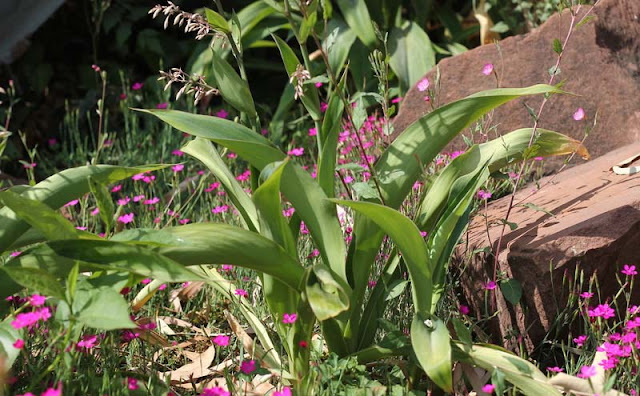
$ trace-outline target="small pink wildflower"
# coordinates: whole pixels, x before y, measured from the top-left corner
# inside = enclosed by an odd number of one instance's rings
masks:
[[[304,340],[302,340],[298,343],[299,347],[303,348],[307,348],[308,346],[308,342]]]
[[[248,292],[246,290],[242,289],[236,289],[234,292],[234,294],[238,296],[247,298],[248,296]]]
[[[492,63],[488,63],[483,66],[482,73],[483,74],[486,76],[491,75],[494,69],[494,65]]]
[[[64,207],[73,206],[77,205],[79,202],[79,200],[77,199],[70,201],[64,205]]]
[[[46,297],[38,294],[34,294],[29,297],[29,302],[31,306],[38,307],[43,306],[46,300]]]
[[[590,298],[594,296],[594,293],[592,292],[584,292],[580,294],[580,297],[585,299]]]
[[[139,82],[137,82],[133,84],[131,88],[135,91],[139,90],[143,87],[143,83]]]
[[[495,388],[496,387],[492,384],[487,384],[482,387],[482,391],[490,394],[494,392]]]
[[[90,211],[91,216],[96,216],[100,211],[98,207],[97,207]]]
[[[199,395],[204,396],[230,396],[230,392],[221,387],[214,387],[210,388],[204,388],[201,394]]]
[[[188,224],[191,220],[188,218],[184,218],[179,220],[179,224],[184,225],[184,224]]]
[[[101,70],[99,66],[95,64],[92,64],[91,67],[94,71],[99,73]]]
[[[228,346],[229,344],[230,337],[225,335],[218,335],[212,339],[213,343],[219,346]]]
[[[295,208],[292,207],[284,210],[283,211],[283,216],[287,217],[291,217],[295,212]]]
[[[308,258],[312,258],[320,256],[318,255],[320,254],[318,249],[313,249],[311,253],[309,254]]]
[[[173,150],[171,154],[176,156],[180,157],[184,155],[184,152],[178,149],[174,150]]]
[[[399,97],[401,96],[397,97],[391,100],[392,105],[393,104],[400,103],[402,101],[403,97]]]
[[[275,391],[273,394],[273,396],[291,396],[292,394],[292,392],[290,388],[288,387],[283,387],[281,391]]]
[[[143,202],[144,205],[153,205],[159,202],[160,201],[158,197],[153,197],[153,198],[145,200]]]
[[[249,374],[254,371],[256,370],[256,361],[254,360],[251,360],[247,361],[243,361],[241,364],[240,370],[245,374]]]
[[[229,113],[224,109],[220,109],[216,114],[217,117],[225,119],[228,117]]]
[[[237,158],[237,154],[232,152],[231,152],[227,154],[227,156],[230,160],[231,159]]]
[[[316,136],[317,134],[317,128],[313,127],[308,130],[308,135],[311,136]]]
[[[423,100],[426,102],[430,102],[431,99],[430,96],[424,96]]]
[[[587,339],[587,336],[585,335],[580,335],[580,336],[573,339],[574,343],[578,346],[580,347],[583,346]]]
[[[49,146],[55,146],[58,142],[56,138],[51,138],[47,140],[49,141],[48,142]]]
[[[583,108],[581,107],[580,107],[574,112],[573,117],[573,118],[575,121],[579,121],[584,119],[585,117],[585,113]]]
[[[18,349],[22,349],[24,347],[25,343],[23,339],[18,339],[12,344],[14,348]]]
[[[611,318],[615,316],[615,310],[610,307],[609,305],[605,304],[601,304],[597,306],[598,307],[588,309],[588,315],[591,317],[602,317],[603,319],[607,319]]]
[[[284,313],[283,316],[282,323],[287,324],[292,324],[296,321],[297,317],[297,314],[295,313],[290,313],[292,314],[286,313]]]
[[[220,205],[222,206],[218,206],[212,209],[212,213],[216,214],[220,213],[224,213],[228,211],[229,207],[226,205]]]
[[[138,196],[134,196],[133,199],[134,202],[139,202],[143,200],[144,200],[145,196],[143,195],[136,195]]]
[[[304,153],[304,148],[302,147],[298,147],[300,148],[294,148],[288,151],[287,154],[287,155],[298,156],[302,156]]]
[[[134,213],[128,213],[130,214],[125,214],[121,216],[118,217],[118,221],[121,223],[126,224],[133,222],[134,217]]]
[[[323,85],[323,83],[321,82],[316,82],[315,85],[316,88],[321,88]]]
[[[161,284],[158,288],[159,291],[165,290],[167,288],[167,284]]]
[[[586,379],[595,376],[597,372],[595,367],[591,366],[582,366],[580,372],[577,376],[580,378]]]
[[[479,199],[486,200],[492,197],[492,196],[491,192],[486,191],[482,190],[480,190],[477,192],[477,196]]]
[[[158,109],[167,109],[168,105],[168,103],[167,102],[163,102],[156,105],[157,110]]]
[[[544,157],[539,156],[532,158],[536,161],[541,161],[545,158]]]
[[[615,368],[619,361],[618,359],[614,357],[610,357],[610,358],[604,360],[599,363],[599,364],[604,370],[608,370],[613,369]]]
[[[137,379],[129,377],[127,379],[127,386],[129,390],[136,390],[139,388]]]
[[[81,340],[77,342],[76,347],[79,348],[90,349],[97,345],[97,335],[85,335]]]
[[[634,276],[638,274],[637,270],[635,265],[624,265],[623,270],[621,270],[621,273],[628,276]]]
[[[429,88],[430,84],[429,80],[426,77],[418,82],[417,87],[418,91],[423,92],[427,90]]]
[[[62,394],[62,383],[59,383],[57,388],[53,388],[53,387],[46,389],[45,392],[42,393],[41,396],[61,396]]]
[[[150,283],[151,283],[152,279],[150,278],[146,278],[144,279],[139,283],[146,285]]]
[[[173,166],[171,168],[174,173],[180,172],[184,169],[184,165],[182,164],[177,164]]]
[[[328,108],[328,104],[324,102],[321,102],[320,106],[321,110],[321,112],[325,113]]]
[[[559,367],[555,366],[556,367],[547,367],[547,369],[546,370],[550,372],[560,373],[564,371],[565,370]]]
[[[460,313],[464,315],[468,315],[470,311],[469,307],[461,304],[459,309]]]
[[[15,251],[11,253],[10,256],[13,257],[17,257],[23,252],[19,251]]]
[[[122,100],[122,101],[127,99],[127,97],[126,93],[122,93],[119,95],[119,99]]]
[[[485,289],[488,290],[492,290],[496,289],[497,286],[495,282],[493,281],[488,281],[484,286]]]
[[[122,189],[122,185],[118,184],[118,185],[113,186],[111,190],[111,192],[115,193],[116,192],[120,191]]]
[[[33,162],[35,163],[31,163],[23,164],[23,167],[26,169],[32,169],[36,167],[37,165],[37,163]]]
[[[119,206],[123,206],[127,205],[130,201],[130,199],[127,195],[126,197],[118,199],[117,202],[117,203]]]

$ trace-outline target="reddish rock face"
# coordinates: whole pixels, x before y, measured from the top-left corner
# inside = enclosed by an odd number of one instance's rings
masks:
[[[528,185],[516,194],[515,202],[530,202],[552,213],[553,215],[521,206],[513,207],[509,221],[517,224],[518,228],[512,231],[507,227],[502,243],[498,263],[498,270],[521,282],[524,291],[520,303],[515,306],[505,300],[499,289],[492,291],[496,296],[496,303],[491,313],[498,311],[497,320],[493,323],[492,334],[495,342],[504,342],[508,348],[516,348],[517,344],[511,335],[522,334],[524,344],[529,351],[540,344],[560,310],[565,306],[569,291],[562,281],[564,275],[573,276],[577,267],[584,271],[586,281],[583,289],[572,291],[578,293],[588,291],[588,280],[594,273],[600,285],[601,302],[611,299],[620,288],[615,275],[625,278],[619,271],[626,264],[640,266],[640,173],[629,175],[619,175],[610,171],[611,166],[640,153],[640,142],[619,149],[593,160],[540,180],[541,189],[533,193],[535,185]],[[480,254],[474,256],[461,276],[465,297],[476,313],[484,312],[485,296],[483,284],[493,277],[494,257]],[[487,227],[485,218],[477,215],[470,225],[468,233],[468,247],[461,245],[457,252],[456,262],[468,261],[466,253],[489,246],[495,253],[502,226]],[[489,223],[504,218],[511,197],[507,196],[490,203],[486,212]],[[632,300],[632,304],[640,304],[640,288],[636,287]],[[592,305],[597,305],[598,297],[597,292]],[[639,166],[640,160],[632,165]]]
[[[603,0],[593,11],[594,18],[575,31],[564,54],[556,82],[567,80],[562,89],[582,96],[558,95],[551,97],[540,120],[540,127],[560,132],[580,140],[584,137],[585,127],[592,123],[597,112],[597,126],[584,143],[594,158],[614,149],[640,140],[640,0]],[[438,66],[441,74],[439,87],[435,88],[437,104],[442,105],[482,90],[496,88],[496,78],[492,75],[486,76],[481,73],[485,63],[493,63],[500,79],[500,87],[520,87],[549,82],[548,70],[556,63],[556,55],[553,50],[553,39],[564,40],[570,25],[570,12],[566,10],[561,14],[554,15],[541,27],[527,35],[507,38],[497,45],[486,45],[441,61]],[[533,126],[533,121],[523,104],[537,110],[542,97],[528,97],[508,103],[495,111],[491,123],[497,126],[496,132],[502,134],[520,128]],[[394,124],[396,135],[431,109],[431,104],[424,102],[425,93],[413,87],[404,98]],[[584,108],[587,120],[576,122],[571,117],[578,107]],[[434,87],[436,79],[436,69],[425,75]],[[460,149],[466,147],[460,138],[449,148]],[[556,169],[562,160],[552,160],[549,165]],[[578,15],[583,15],[589,7],[582,6]],[[495,138],[495,133],[491,133],[489,138]],[[475,142],[482,142],[477,135]]]

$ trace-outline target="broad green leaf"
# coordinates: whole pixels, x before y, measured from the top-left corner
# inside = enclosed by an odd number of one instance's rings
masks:
[[[10,209],[21,219],[28,223],[33,227],[37,229],[48,239],[75,239],[79,237],[79,231],[67,219],[44,203],[21,196],[10,191],[5,191],[0,193],[0,200],[6,207],[2,209]]]
[[[138,326],[130,319],[127,303],[119,293],[110,287],[103,287],[86,290],[81,288],[77,290],[78,299],[87,301],[84,305],[75,310],[77,320],[88,327],[104,330],[109,330],[135,328]],[[80,295],[86,293],[86,297]]]
[[[115,209],[113,201],[106,187],[101,183],[90,177],[89,182],[90,189],[96,201],[100,216],[106,227],[106,232],[108,235],[113,226]]]
[[[389,289],[386,296],[385,301],[389,301],[394,299],[400,296],[404,291],[409,283],[409,281],[407,280],[396,280],[391,284],[389,285]]]
[[[256,112],[254,102],[247,82],[242,79],[233,68],[225,59],[215,52],[213,52],[212,57],[213,64],[212,73],[215,79],[218,88],[224,100],[239,111],[247,113],[251,117],[256,117]]]
[[[398,207],[404,199],[421,173],[421,165],[431,162],[442,149],[465,128],[478,118],[495,108],[509,101],[522,96],[538,94],[555,93],[562,93],[558,88],[547,85],[536,85],[526,88],[506,88],[483,91],[460,100],[445,105],[425,115],[405,129],[385,151],[376,164],[376,171],[380,176],[401,168],[405,174],[389,183],[381,186],[385,203],[392,207]]]
[[[364,0],[337,0],[337,2],[345,21],[361,41],[368,47],[373,48],[377,43],[377,39],[370,16],[368,9]]]
[[[312,84],[304,84],[303,89],[304,94],[300,99],[311,116],[315,120],[322,120],[322,113],[320,109],[320,103],[317,88]],[[302,65],[298,58],[291,48],[286,42],[276,35],[272,35],[273,38],[280,52],[289,79],[297,69],[298,65]]]
[[[2,266],[0,269],[9,275],[15,282],[28,289],[33,293],[39,293],[43,295],[61,298],[64,298],[65,294],[63,287],[57,279],[48,272],[37,268]]]
[[[399,78],[402,89],[401,92],[405,92],[414,85],[431,69],[435,66],[435,53],[428,35],[417,23],[408,21],[400,28],[393,28],[389,37],[390,66]]]
[[[452,350],[454,359],[481,367],[492,373],[497,367],[503,372],[507,381],[515,385],[522,394],[534,396],[561,396],[561,392],[551,385],[547,383],[547,377],[533,364],[503,349],[493,345],[476,344],[471,346],[458,342],[452,342]]]
[[[11,368],[16,359],[19,355],[21,350],[14,347],[13,345],[17,340],[21,338],[21,332],[17,330],[10,324],[15,318],[12,316],[7,316],[0,324],[0,356],[6,358],[5,364],[5,370]]]
[[[139,275],[166,282],[180,282],[200,280],[197,275],[171,259],[139,245],[128,244],[124,242],[93,240],[66,240],[62,241],[51,241],[46,244],[56,255],[70,259],[83,261],[105,269],[134,272]]]
[[[444,322],[440,319],[434,316],[425,314],[419,312],[414,315],[411,327],[411,338],[413,349],[420,364],[432,381],[446,392],[453,392],[452,377],[452,355],[451,342],[449,332]]]
[[[378,204],[366,202],[331,200],[340,205],[347,206],[366,216],[374,222],[391,238],[402,254],[411,278],[414,307],[418,312],[427,312],[431,309],[432,275],[428,263],[428,257],[425,243],[420,231],[412,221],[401,213],[391,208]]]
[[[198,137],[191,141],[181,148],[182,151],[200,160],[215,176],[220,181],[229,197],[238,211],[249,230],[258,232],[259,228],[258,217],[255,206],[248,195],[239,184],[220,156],[217,150],[210,141]]]
[[[151,110],[138,110],[154,115],[178,130],[199,137],[211,140],[228,148],[251,163],[256,168],[261,169],[270,163],[282,160],[287,156],[274,146],[263,136],[237,123],[222,118],[171,110]]]
[[[351,48],[356,38],[355,33],[346,24],[342,19],[337,16],[329,20],[328,29],[329,35],[323,43],[323,49],[328,55],[330,68],[334,75],[338,75],[345,64]]]
[[[153,250],[184,265],[217,264],[231,264],[248,268],[274,276],[294,289],[301,290],[304,271],[296,259],[290,256],[282,247],[270,240],[256,233],[251,232],[238,227],[220,224],[204,223],[165,228],[163,231],[181,239],[181,245],[158,247]]]
[[[303,20],[300,26],[299,32],[300,40],[302,44],[306,43],[308,37],[312,30],[314,29],[317,22],[317,11],[318,1],[312,1],[310,5],[307,9],[307,16]]]
[[[462,343],[469,345],[472,343],[472,337],[471,332],[467,326],[457,317],[453,317],[451,320],[458,338]]]
[[[91,177],[102,184],[109,184],[143,172],[161,169],[171,165],[151,165],[139,167],[123,167],[107,165],[95,165],[68,169],[58,173],[27,189],[20,194],[21,197],[41,202],[54,209],[59,208],[68,202],[89,192],[88,178]],[[0,251],[5,251],[23,234],[29,229],[28,224],[19,219],[15,213],[9,208],[1,208],[0,213]]]
[[[228,23],[224,17],[215,11],[205,7],[205,14],[207,22],[211,25],[214,29],[219,30],[225,33],[229,33],[231,31]]]
[[[315,315],[321,322],[335,317],[349,308],[349,296],[331,272],[329,268],[322,264],[317,264],[307,269],[305,295]]]
[[[514,305],[518,304],[522,296],[523,290],[521,285],[519,281],[515,279],[511,278],[512,279],[507,279],[500,282],[500,288],[505,298],[509,302]]]

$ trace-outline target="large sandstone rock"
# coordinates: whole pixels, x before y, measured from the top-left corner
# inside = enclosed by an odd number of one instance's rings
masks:
[[[569,291],[562,281],[564,275],[572,277],[577,266],[583,271],[587,282],[583,289],[571,291],[579,293],[587,290],[589,277],[595,273],[600,285],[602,302],[609,299],[620,289],[616,276],[624,264],[634,264],[640,271],[640,174],[620,175],[611,172],[610,168],[621,161],[640,153],[640,143],[634,143],[585,163],[539,180],[540,190],[530,184],[516,194],[515,203],[530,202],[552,213],[552,215],[520,205],[513,208],[509,221],[518,225],[512,232],[508,226],[504,235],[498,260],[498,270],[522,283],[523,293],[520,303],[515,306],[505,300],[499,289],[493,291],[496,295],[495,308],[499,314],[491,329],[494,341],[499,342],[505,337],[509,338],[505,343],[507,347],[517,347],[512,335],[520,333],[529,352],[539,344],[549,330],[559,310],[565,306]],[[490,203],[486,212],[488,219],[478,215],[469,226],[467,250],[458,249],[456,262],[469,261],[467,252],[488,247],[495,253],[502,226],[494,225],[487,230],[486,224],[504,219],[510,195]],[[485,291],[482,285],[492,278],[494,271],[494,257],[481,253],[474,256],[461,276],[465,297],[477,314],[485,311]],[[640,304],[640,288],[636,287],[633,298],[635,304]]]
[[[585,143],[594,158],[622,146],[640,140],[640,0],[604,0],[592,11],[595,18],[576,30],[563,57],[560,76],[556,77],[556,83],[566,79],[563,89],[582,96],[556,95],[548,103],[540,121],[540,127],[557,131],[581,140],[587,126],[598,112],[597,126]],[[501,80],[500,87],[520,87],[549,82],[548,70],[556,63],[556,55],[553,50],[553,39],[564,40],[570,24],[570,12],[566,10],[561,14],[553,15],[544,25],[527,35],[506,38],[499,43],[500,50],[494,45],[486,45],[439,62],[441,77],[436,96],[439,104],[445,104],[479,91],[496,87],[496,78],[481,73],[484,64],[493,62]],[[503,134],[519,128],[532,126],[532,119],[523,105],[525,103],[537,110],[542,98],[529,97],[509,103],[496,110],[493,119],[499,133]],[[396,135],[429,110],[432,106],[424,101],[424,93],[413,87],[404,98],[394,124]],[[581,122],[574,122],[571,115],[579,107],[584,107],[588,120]],[[460,138],[451,148],[459,149],[465,146]],[[435,69],[426,75],[434,86]],[[589,7],[582,6],[579,15],[583,15]],[[555,159],[550,165],[556,166],[561,162]]]

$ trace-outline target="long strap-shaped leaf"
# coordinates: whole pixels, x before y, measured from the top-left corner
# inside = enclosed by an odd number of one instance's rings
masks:
[[[86,166],[68,169],[58,173],[23,191],[19,196],[41,202],[54,209],[59,208],[66,203],[87,193],[90,189],[88,179],[90,177],[100,183],[107,184],[121,180],[143,172],[161,169],[170,165],[153,165],[138,167],[123,167],[107,165],[98,165],[94,166]],[[0,251],[4,251],[25,232],[29,229],[28,224],[20,219],[11,209],[5,207],[0,210]]]

